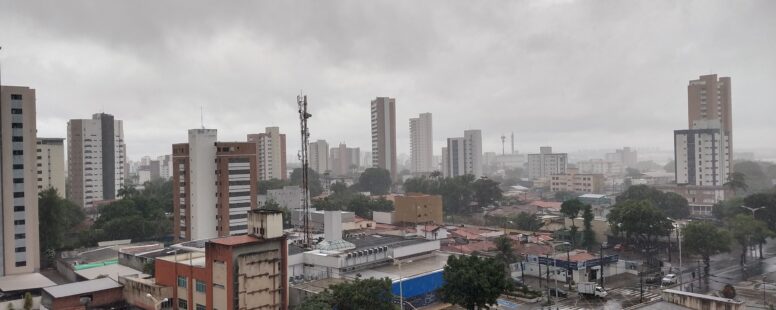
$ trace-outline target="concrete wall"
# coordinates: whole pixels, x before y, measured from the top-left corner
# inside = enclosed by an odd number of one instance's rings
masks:
[[[723,298],[674,290],[670,289],[662,290],[662,297],[664,301],[693,309],[718,310],[740,310],[746,308],[744,301],[737,301],[730,299]]]
[[[373,213],[373,219],[376,223],[389,224],[393,224],[393,220],[394,216],[393,217],[393,212],[380,212],[376,211],[374,212]]]

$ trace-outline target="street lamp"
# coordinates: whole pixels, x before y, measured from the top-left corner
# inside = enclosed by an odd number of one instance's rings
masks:
[[[154,309],[159,309],[159,306],[163,303],[168,301],[168,298],[164,298],[161,300],[156,299],[152,294],[148,293],[145,295],[152,300],[154,304]]]
[[[404,309],[403,290],[403,279],[401,267],[402,261],[393,257],[389,256],[388,258],[392,259],[394,263],[398,265],[399,277],[400,300],[400,305],[401,309]],[[411,263],[413,261],[408,259],[407,263]]]
[[[762,206],[757,208],[753,208],[742,205],[740,207],[751,211],[752,212],[752,216],[754,219],[755,215],[755,212],[766,207]]]

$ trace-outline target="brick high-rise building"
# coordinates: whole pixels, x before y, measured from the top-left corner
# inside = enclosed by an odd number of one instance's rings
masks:
[[[715,74],[699,76],[699,79],[690,81],[687,87],[688,93],[688,123],[689,129],[694,129],[694,123],[705,123],[705,121],[714,120],[718,121],[722,134],[722,142],[725,144],[722,153],[726,154],[725,170],[725,174],[719,177],[723,183],[727,181],[729,174],[733,172],[733,143],[732,110],[731,81],[731,77],[719,77]]]
[[[389,171],[393,181],[397,181],[398,168],[397,163],[396,140],[396,111],[395,106],[396,100],[393,98],[383,97],[379,97],[371,102],[371,125],[372,147],[372,166],[382,168]]]
[[[36,97],[35,90],[27,87],[7,86],[0,86],[0,200],[2,200],[2,212],[0,230],[0,276],[10,275],[37,271],[40,267],[39,244],[38,197],[36,159]]]
[[[257,208],[257,185],[258,181],[257,168],[256,144],[251,142],[217,142],[217,133],[215,129],[190,129],[189,134],[189,143],[173,144],[173,183],[174,233],[176,240],[196,240],[242,234],[247,233],[247,211]]]
[[[255,143],[257,147],[258,164],[259,180],[265,181],[266,180],[276,179],[283,180],[287,179],[286,140],[286,135],[279,132],[279,127],[266,127],[265,133],[253,134],[248,134],[247,141]]]
[[[67,150],[68,154],[68,180],[69,186],[68,199],[82,207],[94,207],[96,202],[116,199],[119,190],[123,187],[125,180],[124,170],[126,154],[123,131],[123,121],[114,119],[113,115],[103,113],[93,114],[92,119],[73,119],[68,122]]]
[[[411,158],[410,162],[411,166],[411,171],[415,173],[426,173],[434,171],[436,167],[433,167],[433,138],[432,113],[421,113],[418,118],[410,118],[410,142]]]
[[[65,179],[64,138],[37,138],[37,172],[38,190],[41,191],[54,187],[61,196],[66,196]]]

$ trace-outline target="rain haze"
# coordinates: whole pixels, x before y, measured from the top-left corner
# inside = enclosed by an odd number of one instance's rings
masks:
[[[245,140],[245,134],[263,132],[265,127],[278,126],[288,137],[288,161],[296,161],[299,133],[295,98],[301,91],[309,96],[311,140],[326,139],[331,145],[341,142],[370,151],[370,101],[381,96],[396,98],[398,153],[409,153],[409,118],[425,112],[433,113],[436,156],[448,137],[461,136],[464,129],[482,129],[484,151],[501,151],[500,135],[514,132],[519,152],[536,152],[541,145],[551,145],[558,151],[617,148],[627,146],[673,150],[673,130],[687,128],[687,82],[709,73],[732,77],[733,115],[737,150],[754,150],[774,147],[762,139],[776,132],[776,107],[772,93],[776,71],[776,2],[772,1],[357,1],[245,1],[216,2],[194,1],[4,1],[0,2],[0,58],[4,85],[24,85],[37,89],[38,137],[66,137],[67,121],[103,111],[123,120],[129,159],[170,153],[172,143],[186,142],[186,129],[200,127],[200,106],[204,112],[204,126],[219,130],[219,140]]]

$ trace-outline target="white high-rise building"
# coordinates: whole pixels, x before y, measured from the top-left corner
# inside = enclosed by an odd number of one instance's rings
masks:
[[[694,122],[691,129],[674,131],[675,147],[676,183],[680,185],[711,186],[723,186],[727,179],[730,156],[723,129],[719,120],[699,120]]]
[[[309,153],[309,162],[311,169],[312,169],[320,174],[322,174],[331,169],[329,165],[329,146],[326,140],[318,140],[317,141],[309,143],[308,149]]]
[[[396,144],[396,113],[395,107],[396,99],[384,97],[379,97],[371,102],[371,124],[372,146],[372,166],[382,168],[389,171],[393,181],[397,181],[398,168]]]
[[[421,113],[418,118],[410,118],[410,147],[411,153],[410,170],[415,173],[425,173],[434,171],[433,162],[433,138],[432,113]]]
[[[124,168],[126,153],[123,131],[123,121],[114,119],[113,115],[103,113],[93,114],[92,119],[73,119],[68,122],[68,171],[69,189],[68,198],[75,203],[82,207],[94,207],[96,202],[116,199],[118,191],[123,187],[125,181]]]
[[[540,153],[536,154],[528,154],[528,175],[530,179],[546,178],[553,174],[562,174],[566,173],[568,161],[568,155],[565,153],[553,153],[552,148],[548,146],[540,147]]]
[[[38,198],[36,159],[36,101],[35,90],[27,87],[7,86],[0,86],[0,199],[2,203],[0,217],[0,276],[34,272],[40,268]]]
[[[171,178],[172,174],[172,169],[171,171],[172,163],[172,155],[166,155],[162,156],[159,156],[158,159],[160,167],[159,170],[159,177],[164,180],[168,180]]]
[[[56,189],[60,196],[66,196],[65,179],[64,138],[37,138],[37,168],[38,190],[43,191],[52,188]]]
[[[482,137],[481,130],[467,130],[463,132],[466,145],[466,173],[474,175],[476,179],[483,176],[482,169],[483,164],[482,161]]]
[[[444,169],[443,173],[445,177],[452,177],[470,174],[477,178],[482,177],[482,155],[481,134],[481,130],[465,130],[464,137],[452,138],[447,138],[447,147],[443,149],[443,163]]]
[[[248,142],[255,142],[257,145],[257,149],[259,176],[259,180],[263,181],[267,180],[276,179],[283,180],[287,179],[286,162],[286,138],[285,134],[281,134],[278,127],[267,127],[264,133],[248,135]]]

